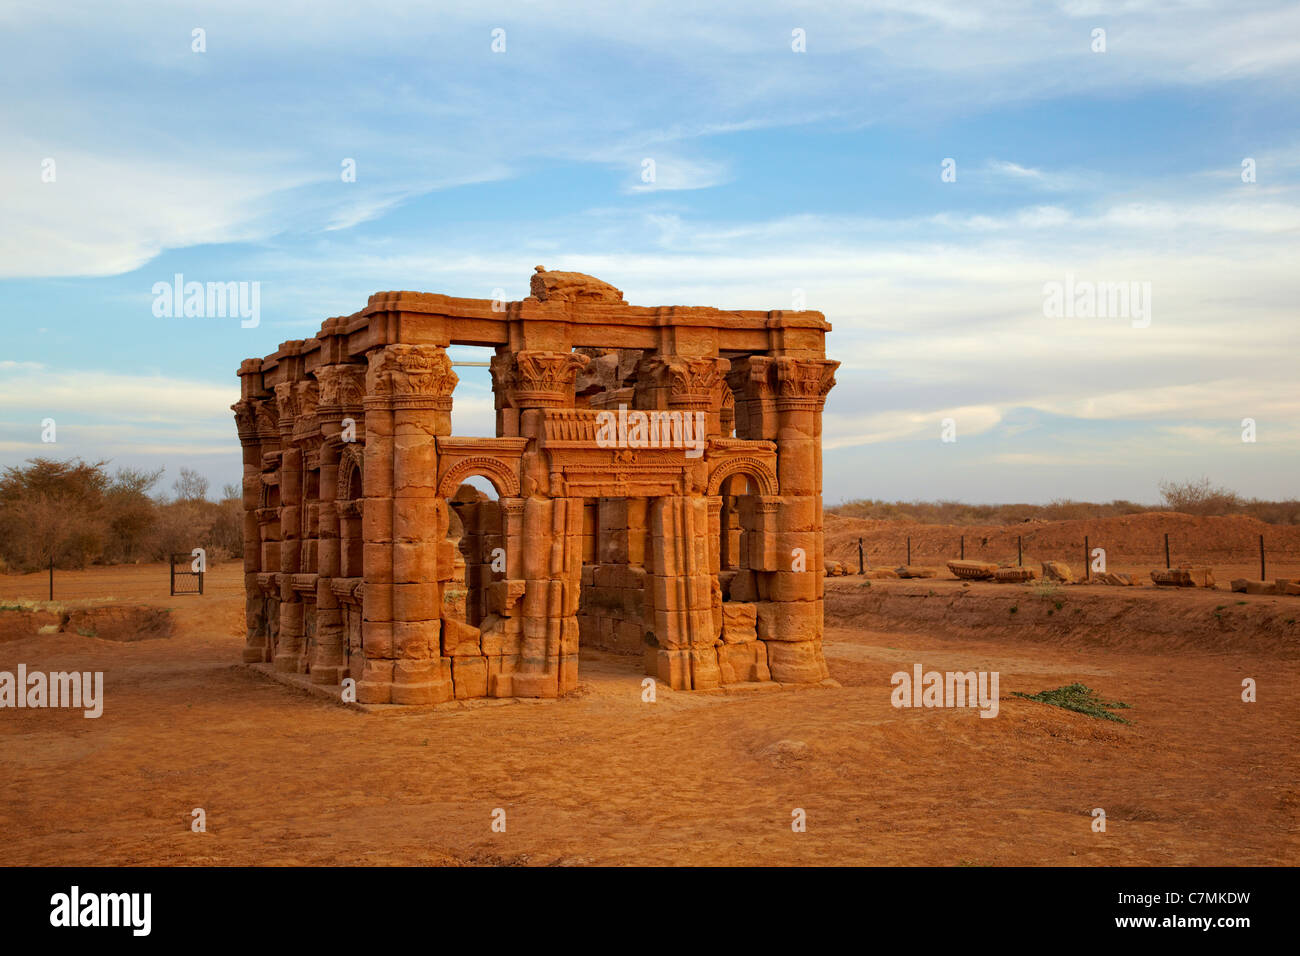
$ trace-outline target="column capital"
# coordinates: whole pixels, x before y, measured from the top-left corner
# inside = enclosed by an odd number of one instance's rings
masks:
[[[355,363],[322,366],[316,369],[315,374],[319,387],[319,412],[324,418],[337,419],[351,412],[358,412],[362,410],[366,393],[366,367]]]
[[[516,408],[567,407],[573,404],[576,374],[590,363],[590,356],[579,353],[539,350],[524,350],[512,353],[498,353],[490,360],[495,392],[506,395],[509,405]]]
[[[716,411],[722,406],[726,375],[731,366],[729,360],[719,357],[684,357],[672,355],[651,355],[642,360],[637,372],[639,386],[664,389],[667,405],[687,410]]]
[[[818,359],[799,359],[779,356],[774,361],[777,391],[777,404],[779,409],[786,410],[804,407],[819,409],[823,406],[826,396],[835,383],[834,373],[841,363],[837,361]]]
[[[728,385],[731,391],[743,399],[770,399],[774,393],[772,368],[774,361],[770,356],[753,355],[738,360],[733,364],[727,376]]]
[[[258,431],[256,404],[251,400],[244,399],[230,406],[235,416],[237,431],[241,444],[246,447],[260,443]]]
[[[429,408],[450,412],[453,392],[458,378],[444,349],[438,346],[394,344],[370,353],[365,382],[365,402],[386,404],[394,408]]]

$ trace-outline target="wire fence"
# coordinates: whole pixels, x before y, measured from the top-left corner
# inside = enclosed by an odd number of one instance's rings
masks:
[[[1130,537],[1122,546],[1109,546],[1106,537],[1084,536],[1073,542],[1061,541],[1058,534],[1043,542],[1033,534],[959,535],[937,541],[933,535],[921,537],[905,536],[885,542],[868,542],[859,537],[856,562],[849,562],[849,573],[909,566],[942,566],[952,560],[970,560],[1037,568],[1042,562],[1053,561],[1067,563],[1076,579],[1085,579],[1096,573],[1118,569],[1153,569],[1201,566],[1257,574],[1259,580],[1300,576],[1300,547],[1270,541],[1262,533],[1252,544],[1198,540],[1175,534],[1157,535],[1146,547],[1136,548]]]

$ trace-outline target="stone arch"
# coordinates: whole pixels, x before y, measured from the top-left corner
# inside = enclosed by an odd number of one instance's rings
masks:
[[[454,495],[463,481],[473,475],[480,475],[488,479],[492,484],[500,498],[520,496],[520,484],[518,475],[513,464],[491,456],[471,456],[458,461],[445,472],[438,486],[438,496],[447,497]]]
[[[774,496],[778,494],[778,484],[776,474],[768,464],[758,458],[743,456],[739,456],[727,460],[715,468],[709,478],[706,494],[713,496],[719,495],[722,483],[734,474],[743,474],[754,479],[758,485],[758,493],[767,496]]]
[[[337,476],[336,500],[342,502],[363,498],[363,475],[361,450],[354,445],[348,444],[344,448],[339,461]]]
[[[278,510],[280,504],[278,476],[269,476],[264,474],[260,483],[258,503],[257,507],[259,511]]]

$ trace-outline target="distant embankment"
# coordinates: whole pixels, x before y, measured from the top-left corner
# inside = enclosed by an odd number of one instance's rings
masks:
[[[1264,536],[1269,576],[1300,573],[1300,525],[1272,525],[1247,516],[1207,517],[1158,511],[1094,519],[1028,522],[994,525],[942,525],[890,520],[847,518],[827,513],[825,520],[825,554],[856,571],[858,564],[858,539],[862,538],[868,564],[877,567],[896,567],[907,559],[907,539],[911,537],[912,563],[941,566],[948,560],[958,557],[964,535],[966,558],[1011,563],[1017,561],[1017,538],[1021,539],[1025,564],[1036,568],[1044,560],[1066,561],[1077,574],[1082,574],[1085,536],[1090,548],[1105,548],[1108,569],[1145,571],[1164,566],[1164,535],[1169,533],[1172,564],[1206,564],[1216,568],[1222,581],[1231,576],[1258,577],[1259,537]]]
[[[1110,648],[1155,653],[1188,650],[1216,652],[1241,651],[1288,658],[1300,658],[1300,597],[1244,597],[1227,591],[1156,590],[1094,586],[1065,586],[1054,589],[1017,585],[976,584],[966,587],[951,581],[871,581],[850,577],[826,580],[825,617],[827,627],[1004,641],[1009,640],[1066,646]]]

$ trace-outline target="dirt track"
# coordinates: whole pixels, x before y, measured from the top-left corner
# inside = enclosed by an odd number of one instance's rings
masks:
[[[126,645],[63,633],[0,643],[0,668],[104,670],[106,710],[98,721],[68,711],[0,710],[0,759],[7,781],[0,803],[0,864],[572,863],[636,864],[1294,864],[1300,861],[1300,789],[1295,778],[1300,676],[1295,633],[1265,598],[1238,605],[1240,595],[1140,592],[1158,604],[1132,609],[1132,589],[1073,588],[1046,602],[1012,586],[834,580],[828,584],[826,654],[840,689],[712,694],[660,693],[658,704],[641,703],[639,666],[628,658],[583,652],[581,692],[570,699],[404,716],[367,716],[296,692],[237,667],[242,606],[237,566],[213,571],[205,597],[167,598],[164,566],[59,574],[56,596],[146,600],[177,609],[174,638]],[[996,719],[979,719],[973,710],[893,709],[889,675],[919,662],[928,670],[987,669],[1001,672],[1001,711]],[[1132,726],[1105,722],[1013,697],[1078,680],[1131,705]],[[1093,626],[1059,624],[1078,606],[1086,620],[1149,621],[1134,641],[1090,641]],[[0,577],[0,597],[43,598],[43,577]],[[1241,640],[1225,637],[1214,610],[1219,604],[1243,631]],[[1163,639],[1155,621],[1180,614],[1187,623]],[[1241,679],[1259,681],[1259,703],[1240,702]],[[189,831],[194,807],[206,810],[208,833]],[[1108,832],[1091,832],[1093,807],[1106,809]],[[808,832],[791,832],[792,809],[807,810]],[[507,833],[491,833],[491,813],[506,809]],[[1019,603],[1016,624],[998,624],[1009,600]]]

